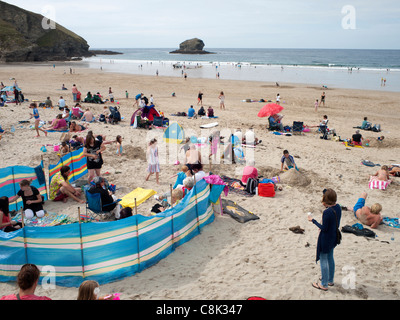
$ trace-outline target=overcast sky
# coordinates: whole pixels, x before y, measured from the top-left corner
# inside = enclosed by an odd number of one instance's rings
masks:
[[[400,0],[394,0],[278,0],[142,0],[47,0],[6,0],[6,2],[37,13],[54,15],[56,22],[73,31],[87,40],[91,48],[177,48],[182,41],[195,37],[202,39],[205,44],[205,49],[210,48],[340,48],[363,49],[400,49]]]

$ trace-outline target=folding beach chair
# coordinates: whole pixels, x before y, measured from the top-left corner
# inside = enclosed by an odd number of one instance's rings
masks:
[[[103,221],[108,220],[112,217],[113,213],[111,212],[113,209],[109,211],[105,211],[103,210],[103,206],[101,200],[101,196],[100,193],[97,193],[93,194],[89,192],[90,186],[91,185],[87,185],[83,187],[85,195],[86,201],[86,217],[89,219],[97,221]],[[104,206],[106,208],[111,205],[116,204],[118,205],[119,201],[121,201],[119,198],[118,200]]]
[[[327,140],[328,138],[329,131],[328,126],[328,119],[325,124],[326,125],[320,125],[320,127],[319,128],[322,134],[323,135],[319,138]]]
[[[154,116],[153,123],[154,126],[158,127],[162,127],[163,125],[163,117],[160,117]]]
[[[292,130],[293,134],[302,134],[303,128],[303,122],[294,121],[293,124],[293,126]]]

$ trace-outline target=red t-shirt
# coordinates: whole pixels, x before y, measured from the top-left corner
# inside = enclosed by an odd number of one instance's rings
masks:
[[[258,172],[256,168],[250,166],[246,166],[243,171],[242,182],[242,183],[247,184],[247,180],[250,178],[258,179]]]
[[[20,300],[51,300],[51,298],[44,296],[29,295],[25,295],[21,297],[20,296]],[[15,294],[11,294],[11,295],[1,297],[0,300],[18,300],[16,295]]]

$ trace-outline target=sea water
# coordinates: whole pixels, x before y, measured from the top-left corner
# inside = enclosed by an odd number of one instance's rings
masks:
[[[216,78],[234,80],[259,81],[274,85],[276,84],[295,83],[307,84],[319,87],[375,90],[400,92],[400,50],[361,50],[339,49],[217,49],[205,49],[215,54],[197,55],[169,54],[174,48],[126,49],[117,49],[106,49],[121,52],[121,55],[101,55],[84,59],[82,63],[91,68],[98,68],[104,71],[146,75],[154,75],[180,77],[185,73],[191,78]],[[174,68],[172,64],[179,63],[183,64],[186,68]],[[385,84],[381,81],[386,78]]]

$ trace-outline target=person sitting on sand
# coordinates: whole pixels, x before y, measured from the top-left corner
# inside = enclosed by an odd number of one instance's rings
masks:
[[[352,144],[360,146],[362,146],[362,143],[363,139],[362,135],[361,135],[359,130],[356,130],[356,132],[352,137]]]
[[[276,115],[272,115],[274,116],[270,116],[268,120],[269,120],[269,128],[272,130],[284,131],[284,129],[283,125],[280,121],[278,116]]]
[[[206,176],[206,174],[203,169],[203,165],[200,163],[196,164],[193,164],[191,167],[192,172],[196,183],[201,180]]]
[[[207,111],[207,116],[210,118],[214,117],[214,111],[212,107],[210,105]]]
[[[51,181],[49,191],[50,191],[49,198],[50,200],[67,202],[68,197],[70,197],[76,201],[80,203],[85,203],[85,201],[80,199],[81,193],[81,189],[72,187],[68,181],[68,178],[71,171],[69,166],[62,166],[59,172],[55,174]]]
[[[361,223],[375,229],[382,223],[383,219],[381,215],[382,206],[378,203],[372,204],[371,208],[365,205],[366,200],[367,196],[367,193],[363,192],[355,205],[352,210],[356,219],[360,220]]]
[[[59,155],[61,158],[65,155],[69,153],[70,153],[70,147],[66,141],[63,141],[61,144],[61,149],[60,147]]]
[[[171,196],[171,204],[167,204],[169,203],[167,201],[163,201],[162,204],[158,204],[154,205],[151,209],[151,212],[153,215],[158,213],[163,212],[173,206],[176,206],[183,197],[183,190],[178,188],[173,190]]]
[[[101,197],[102,211],[111,213],[115,216],[116,220],[120,218],[120,215],[121,205],[116,202],[117,201],[117,197],[110,191],[105,188],[105,180],[104,178],[100,176],[95,176],[92,182],[94,185],[87,191],[91,194],[100,194]]]
[[[206,114],[205,110],[203,106],[201,106],[200,109],[199,109],[197,114],[200,116],[205,116]]]
[[[67,130],[68,128],[68,126],[66,120],[64,119],[63,118],[62,114],[58,114],[56,118],[56,120],[55,118],[49,128],[44,129],[46,130],[63,131]]]
[[[194,105],[191,105],[188,110],[188,118],[191,119],[197,119],[197,115],[193,106]]]
[[[72,142],[70,144],[73,150],[76,150],[84,146],[85,144],[85,139],[76,135],[75,135],[71,138],[73,138]]]
[[[79,288],[77,300],[113,300],[115,296],[114,294],[103,296],[99,296],[100,290],[100,288],[99,283],[93,280],[87,280],[83,282],[82,282]]]
[[[13,294],[5,296],[3,296],[0,300],[51,300],[51,298],[44,296],[39,296],[35,295],[35,291],[38,285],[40,276],[40,270],[36,265],[32,264],[24,264],[21,268],[17,276],[16,281],[19,289],[17,294]]]
[[[360,128],[361,129],[366,130],[370,130],[371,128],[371,124],[372,123],[368,122],[368,118],[366,117],[364,117],[364,119]]]
[[[173,190],[181,190],[183,195],[183,197],[193,188],[194,184],[194,178],[192,177],[186,177],[182,182],[182,184],[178,184]],[[170,192],[166,192],[161,195],[154,195],[154,199],[161,201],[171,196],[171,192],[169,191]]]
[[[93,97],[91,93],[92,92],[88,92],[86,98],[84,100],[85,103],[92,103],[93,99]]]
[[[77,102],[73,108],[72,106],[72,115],[74,119],[81,119],[84,113],[84,112],[81,108],[80,104],[78,103]]]
[[[24,179],[19,183],[20,187],[20,191],[18,191],[17,195],[9,199],[10,203],[17,201],[21,197],[23,201],[23,208],[26,219],[31,219],[35,216],[41,219],[45,214],[43,207],[43,198],[38,189],[31,185],[32,180],[28,180]]]
[[[90,110],[90,108],[87,108],[83,114],[80,120],[82,121],[91,122],[95,121],[95,118],[93,114]]]
[[[53,107],[53,104],[50,98],[51,97],[47,97],[47,98],[44,103],[45,105],[45,107],[49,108]]]
[[[258,179],[258,171],[255,167],[255,162],[254,160],[250,160],[249,162],[248,160],[248,165],[244,167],[241,181],[243,186],[246,186],[247,184],[248,179],[252,178],[254,179]]]
[[[10,202],[8,197],[4,196],[0,197],[0,230],[3,232],[12,232],[22,228],[22,223],[18,222],[15,221],[11,219],[11,215],[9,209],[9,204]]]
[[[66,102],[64,98],[61,96],[60,97],[60,98],[58,102],[58,105],[60,108],[64,108],[66,106]]]
[[[283,172],[284,169],[287,170],[294,168],[298,171],[299,171],[295,162],[294,157],[289,154],[288,150],[284,150],[283,153],[283,155],[281,159],[281,170],[279,171]]]

